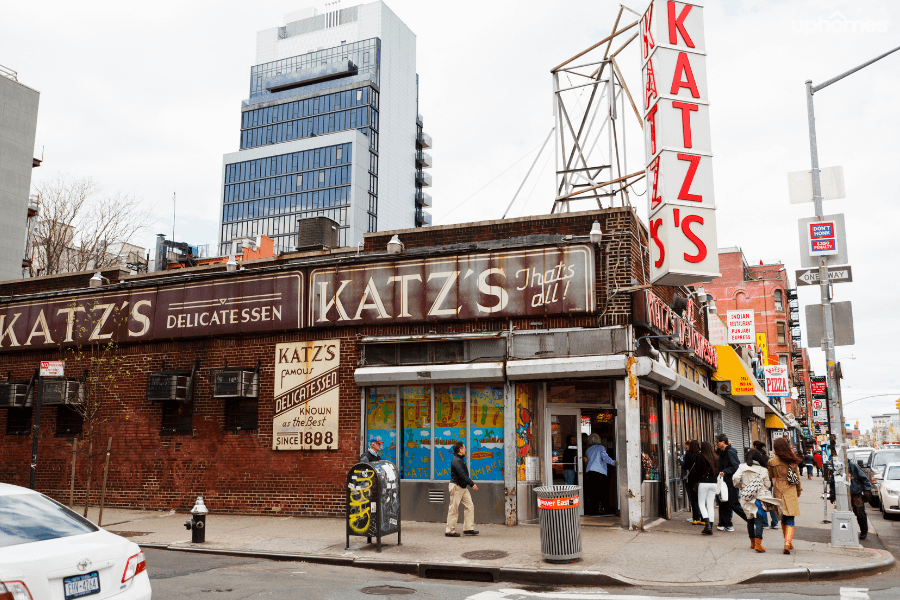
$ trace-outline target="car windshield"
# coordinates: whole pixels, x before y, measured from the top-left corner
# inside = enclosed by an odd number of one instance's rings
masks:
[[[900,466],[891,466],[885,475],[885,480],[900,480]]]
[[[869,451],[859,451],[853,454],[853,458],[858,461],[861,460],[865,463],[867,462],[869,457],[872,453]]]
[[[895,451],[881,452],[875,454],[873,462],[873,467],[882,467],[891,462],[896,462],[900,461],[900,449]]]
[[[76,535],[98,531],[96,526],[59,503],[45,496],[37,494],[0,495],[0,547],[4,547]]]

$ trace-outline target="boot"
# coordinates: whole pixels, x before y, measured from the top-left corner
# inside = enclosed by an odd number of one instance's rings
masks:
[[[810,473],[808,473],[808,479],[811,480],[812,478],[812,474]]]
[[[704,519],[705,528],[702,530],[702,534],[707,535],[713,535],[713,531],[711,523],[709,519]]]
[[[754,540],[755,544],[753,549],[760,553],[764,553],[765,551],[761,544],[762,540],[761,538],[755,538]]]
[[[785,526],[785,541],[783,553],[786,554],[790,554],[793,548],[792,541],[794,535],[795,527],[793,526]]]

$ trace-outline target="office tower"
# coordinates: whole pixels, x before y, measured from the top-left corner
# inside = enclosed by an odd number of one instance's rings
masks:
[[[431,221],[422,209],[428,197],[420,190],[431,182],[422,169],[431,159],[420,149],[431,140],[422,132],[418,106],[418,79],[415,68],[416,36],[382,1],[340,9],[332,2],[324,14],[311,7],[285,15],[285,25],[257,32],[256,65],[251,68],[249,98],[241,103],[240,150],[224,155],[219,237],[220,252],[227,253],[233,239],[267,235],[275,241],[275,250],[290,251],[296,246],[297,219],[327,216],[340,224],[340,246],[358,245],[366,232],[414,227]]]
[[[20,83],[16,72],[0,65],[0,281],[21,278],[28,259],[26,235],[31,210],[36,214],[36,202],[29,197],[32,169],[41,163],[34,156],[34,149],[40,93]]]

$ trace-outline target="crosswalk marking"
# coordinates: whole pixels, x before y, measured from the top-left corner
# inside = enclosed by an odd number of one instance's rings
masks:
[[[846,588],[842,587],[840,590],[840,594],[841,600],[870,600],[868,593],[868,588]]]

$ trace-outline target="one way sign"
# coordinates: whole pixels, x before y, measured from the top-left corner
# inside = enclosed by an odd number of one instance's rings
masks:
[[[804,269],[795,271],[796,281],[798,286],[819,285],[819,273],[818,269]],[[829,281],[832,283],[852,282],[852,271],[850,265],[844,266],[829,267]]]

